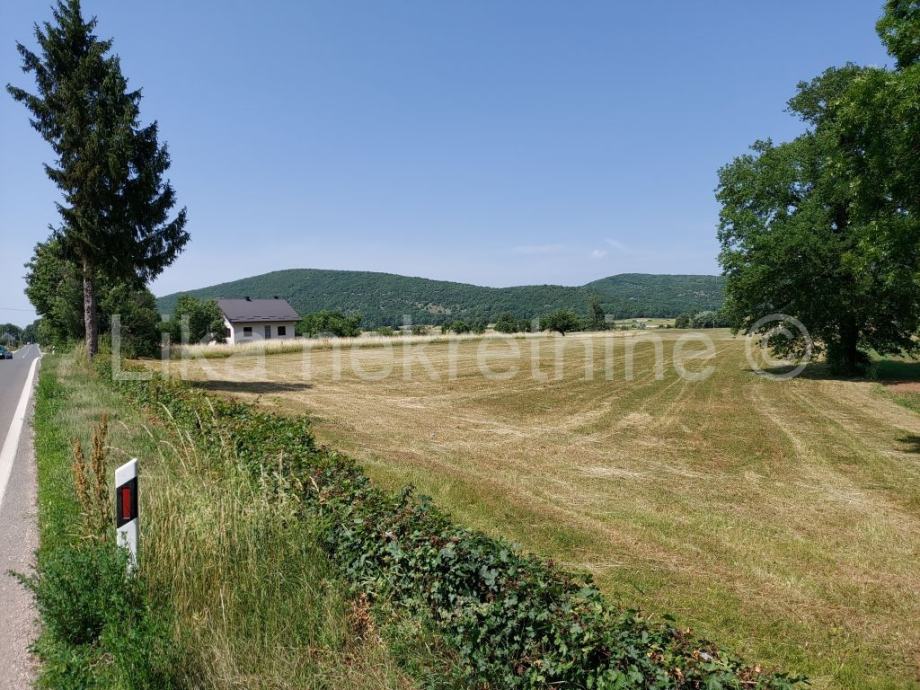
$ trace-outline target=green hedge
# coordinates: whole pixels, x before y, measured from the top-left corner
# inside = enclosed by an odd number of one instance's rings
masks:
[[[746,664],[707,641],[692,638],[677,628],[669,617],[655,625],[636,611],[618,609],[605,600],[588,576],[569,574],[538,558],[522,554],[507,543],[455,525],[448,516],[409,488],[394,496],[374,487],[353,460],[316,446],[307,421],[270,414],[245,404],[210,397],[181,383],[157,378],[148,382],[119,382],[115,384],[137,401],[164,410],[196,443],[218,444],[235,453],[258,475],[279,470],[297,477],[304,485],[306,510],[320,523],[323,546],[355,590],[390,601],[433,622],[461,661],[470,686],[484,688],[617,688],[784,689],[802,687],[803,678],[783,673],[767,673]]]

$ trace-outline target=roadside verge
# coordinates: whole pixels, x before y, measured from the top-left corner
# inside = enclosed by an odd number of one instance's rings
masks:
[[[199,447],[167,417],[148,416],[70,354],[45,358],[38,386],[36,424],[41,540],[38,590],[43,629],[37,647],[42,663],[38,686],[58,690],[73,688],[326,688],[335,687],[364,690],[415,688],[381,637],[386,633],[371,624],[366,605],[346,591],[322,552],[309,524],[301,520],[298,495],[270,476],[252,478],[228,446]],[[86,527],[91,521],[74,482],[74,440],[79,440],[91,468],[98,444],[107,504],[111,505],[111,472],[128,457],[140,457],[142,482],[140,567],[137,581],[118,576],[117,562]],[[74,638],[62,633],[61,620],[89,621],[90,634]],[[435,666],[408,641],[400,653],[419,667]],[[114,590],[121,621],[98,609],[97,601],[112,602]],[[67,598],[54,595],[57,581],[79,585]],[[104,416],[108,420],[103,442],[95,443]],[[62,618],[61,600],[75,601]],[[108,575],[88,580],[99,569]],[[103,597],[77,595],[102,592]]]

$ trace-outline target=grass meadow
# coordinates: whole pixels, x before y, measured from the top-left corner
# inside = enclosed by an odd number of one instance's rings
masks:
[[[514,540],[528,550],[592,574],[609,597],[626,606],[675,615],[680,623],[750,659],[810,675],[815,688],[920,688],[920,416],[910,408],[910,392],[886,390],[882,382],[830,379],[815,366],[793,381],[770,381],[751,372],[743,341],[722,330],[707,332],[714,340],[714,357],[687,364],[691,373],[712,365],[713,373],[699,382],[677,375],[672,358],[681,330],[660,330],[661,354],[636,334],[437,340],[391,347],[323,348],[258,357],[246,356],[169,363],[173,370],[214,392],[239,396],[286,414],[309,414],[319,439],[358,458],[376,481],[393,488],[412,482],[467,525]]]

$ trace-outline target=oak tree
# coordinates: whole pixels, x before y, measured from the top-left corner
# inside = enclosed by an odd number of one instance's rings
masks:
[[[721,265],[727,278],[725,311],[736,330],[748,330],[764,317],[779,312],[799,319],[811,335],[793,331],[791,337],[770,341],[780,354],[802,354],[811,336],[836,371],[853,374],[864,367],[869,349],[888,354],[915,350],[920,317],[920,54],[917,44],[920,16],[916,2],[890,0],[877,27],[896,60],[895,69],[849,65],[829,69],[809,82],[800,83],[788,109],[806,123],[806,132],[788,143],[755,142],[750,153],[734,160],[719,171]],[[761,328],[764,333],[777,324],[765,321]]]

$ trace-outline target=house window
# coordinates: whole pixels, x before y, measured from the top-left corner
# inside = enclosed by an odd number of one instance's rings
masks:
[[[243,336],[246,337],[252,337],[252,327],[243,327]]]
[[[286,326],[278,326],[277,329],[277,334],[279,337],[284,336],[286,336]]]
[[[272,336],[271,335],[271,326],[269,325],[265,325],[264,328],[264,338],[269,340]]]

